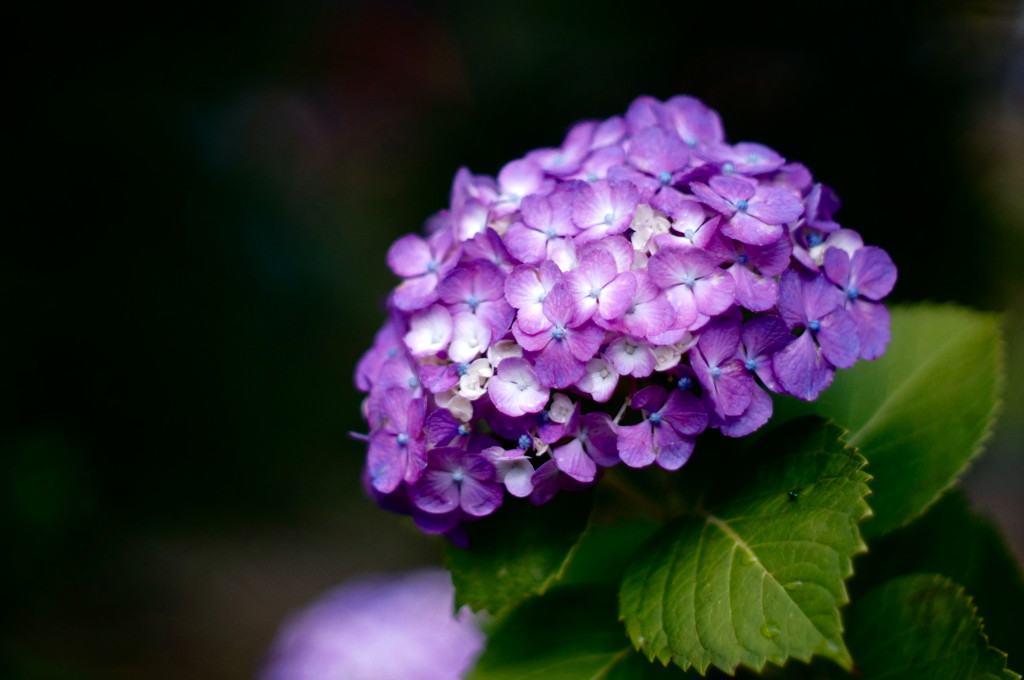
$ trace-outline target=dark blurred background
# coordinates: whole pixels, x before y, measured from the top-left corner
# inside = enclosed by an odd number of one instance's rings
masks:
[[[383,261],[388,244],[446,204],[451,177],[461,164],[488,175],[533,147],[556,145],[574,120],[622,113],[636,95],[696,94],[722,114],[730,141],[760,141],[805,164],[844,199],[839,221],[889,250],[901,270],[894,301],[954,301],[1007,314],[1009,380],[1002,420],[988,450],[966,478],[976,508],[994,517],[1024,556],[1024,419],[1024,16],[1018,4],[1000,0],[863,3],[628,3],[470,2],[281,2],[247,7],[67,8],[38,4],[8,20],[7,168],[1,299],[6,327],[0,335],[0,437],[6,541],[4,678],[251,678],[282,617],[326,588],[358,573],[438,562],[440,546],[365,500],[357,479],[365,448],[346,434],[362,427],[351,370],[382,320],[381,301],[394,282]]]

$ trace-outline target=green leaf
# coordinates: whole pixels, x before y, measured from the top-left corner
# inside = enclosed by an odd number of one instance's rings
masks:
[[[973,604],[961,586],[938,574],[913,574],[890,580],[855,601],[849,609],[847,641],[856,661],[860,677],[864,680],[876,678],[914,678],[920,680],[997,680],[1019,676],[1007,671],[1005,654],[989,646]]]
[[[616,598],[614,589],[597,586],[561,587],[540,598],[529,601],[503,619],[489,637],[487,646],[468,680],[650,680],[680,678],[678,669],[668,670],[658,664],[652,664],[633,650],[616,615]]]
[[[872,544],[870,553],[858,561],[855,576],[849,585],[854,598],[893,577],[918,572],[939,573],[964,586],[977,605],[991,643],[1008,654],[1013,661],[1024,659],[1024,638],[1021,634],[1021,617],[1024,610],[1024,583],[1017,560],[1008,550],[998,531],[984,518],[970,512],[965,498],[957,490],[947,494],[929,509],[927,513],[907,526],[894,531]]]
[[[660,525],[649,518],[620,518],[613,522],[590,526],[582,537],[569,562],[561,581],[565,584],[598,584],[617,585],[621,580],[623,574],[635,550],[649,538]]]
[[[759,671],[768,660],[779,665],[791,657],[806,660],[817,653],[848,667],[850,660],[843,642],[839,606],[849,601],[843,581],[852,573],[851,556],[866,549],[856,525],[871,512],[864,499],[868,491],[863,457],[840,441],[841,430],[816,418],[798,420],[753,441],[743,457],[724,461],[729,449],[704,453],[709,464],[685,470],[689,486],[708,489],[706,506],[669,524],[638,551],[638,556],[628,569],[621,588],[620,614],[635,645],[651,657],[704,673],[711,664],[731,674],[741,664]]]
[[[850,431],[846,441],[858,448],[869,461],[872,478],[872,505],[876,518],[865,524],[864,533],[867,538],[880,535],[913,519],[950,487],[990,433],[998,400],[1002,368],[1002,341],[997,316],[951,306],[917,305],[892,309],[892,340],[886,354],[874,362],[860,362],[852,369],[838,371],[833,384],[812,404],[778,399],[779,416],[814,413],[830,418]]]
[[[471,548],[462,549],[451,546],[446,547],[446,562],[455,586],[457,606],[466,604],[475,610],[486,610],[496,616],[500,616],[531,596],[542,594],[560,578],[586,526],[594,501],[593,490],[560,494],[544,506],[535,507],[522,500],[509,502],[492,516],[467,526]]]

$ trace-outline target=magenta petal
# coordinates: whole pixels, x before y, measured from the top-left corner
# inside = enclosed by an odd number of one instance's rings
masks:
[[[516,222],[509,226],[505,238],[505,244],[512,256],[519,261],[528,264],[536,264],[544,260],[546,256],[546,245],[549,239],[543,233],[531,228],[520,222]]]
[[[572,295],[565,282],[554,285],[543,301],[543,310],[546,317],[557,327],[565,328],[573,319],[575,311],[575,304]]]
[[[693,288],[695,305],[698,312],[711,316],[722,313],[732,305],[735,299],[735,281],[726,271],[718,270],[712,274],[704,278],[697,280]]]
[[[593,460],[586,454],[579,439],[573,439],[566,445],[554,448],[552,452],[552,458],[559,469],[566,474],[580,482],[589,483],[593,481],[596,475],[597,467]]]
[[[541,385],[536,372],[526,359],[515,357],[505,359],[499,364],[495,374],[487,383],[487,392],[494,406],[503,413],[510,416],[520,416],[530,413],[537,413],[543,410],[549,397],[549,390]]]
[[[413,311],[427,307],[438,299],[437,278],[433,273],[405,280],[393,291],[392,301],[399,310],[406,311]]]
[[[392,244],[387,253],[387,263],[394,273],[402,277],[412,277],[427,273],[429,264],[433,261],[434,256],[430,247],[423,238],[415,234],[409,234],[400,238]]]
[[[587,362],[596,354],[605,336],[605,330],[591,324],[587,324],[578,328],[567,331],[565,339],[572,354],[579,362]]]
[[[814,400],[822,390],[830,384],[834,376],[834,372],[824,359],[809,332],[805,332],[773,357],[773,369],[778,382],[787,393],[806,401]]]
[[[628,309],[632,301],[637,285],[634,275],[629,272],[622,272],[601,290],[598,302],[598,312],[601,317],[607,320],[611,320],[619,317]]]
[[[647,466],[655,461],[656,456],[651,425],[647,421],[631,426],[618,426],[618,451],[620,459],[629,467],[638,468]]]
[[[709,180],[708,184],[713,191],[734,206],[740,201],[750,201],[755,196],[756,188],[754,184],[748,181],[734,177],[723,175],[716,175]]]

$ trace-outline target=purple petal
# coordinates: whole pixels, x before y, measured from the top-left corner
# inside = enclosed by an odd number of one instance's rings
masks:
[[[527,360],[519,357],[513,357],[503,360],[498,366],[495,374],[487,383],[487,392],[492,402],[497,409],[510,416],[520,416],[530,413],[539,413],[546,404],[550,393],[548,389],[540,384],[537,374]]]
[[[690,156],[688,148],[677,136],[665,132],[662,128],[652,126],[641,130],[632,137],[627,158],[634,166],[659,180],[661,184],[670,184],[672,174],[686,166]]]
[[[417,234],[409,234],[400,238],[392,244],[387,253],[387,264],[395,274],[405,278],[418,276],[427,273],[430,263],[434,261],[434,254],[427,242]]]
[[[724,139],[724,133],[720,118],[716,112],[709,108],[696,98],[685,96],[677,96],[667,101],[664,105],[662,114],[668,123],[688,146],[695,147],[718,143]]]
[[[721,226],[721,234],[748,244],[764,246],[771,244],[781,239],[785,232],[781,226],[768,224],[753,216],[744,212],[738,211],[726,222]]]
[[[830,384],[834,376],[834,372],[823,357],[810,332],[805,332],[781,351],[774,355],[772,362],[774,373],[780,385],[785,392],[805,401],[814,400],[822,390]]]
[[[847,310],[856,322],[860,344],[860,358],[868,360],[876,359],[883,354],[890,340],[890,314],[883,304],[857,299]]]
[[[867,246],[856,251],[853,256],[852,263],[853,274],[852,282],[861,296],[876,301],[884,297],[890,293],[896,282],[897,271],[889,255],[883,249],[872,246]]]
[[[446,470],[428,468],[415,485],[411,486],[409,492],[413,502],[417,507],[425,512],[433,514],[440,514],[450,512],[459,506],[459,488],[452,478],[452,474]]]
[[[636,280],[631,272],[623,272],[610,282],[601,290],[598,302],[598,313],[604,320],[612,320],[624,314],[631,304],[637,285]]]
[[[773,403],[770,395],[760,388],[755,388],[752,393],[752,397],[748,408],[739,416],[725,418],[718,428],[723,435],[730,437],[742,437],[754,432],[768,422],[773,412]]]
[[[505,236],[505,244],[513,258],[527,264],[538,264],[546,258],[548,237],[538,230],[531,228],[520,222],[516,222],[509,226]]]
[[[406,311],[414,311],[428,306],[438,299],[437,284],[437,275],[427,274],[419,277],[404,280],[393,292],[392,301],[399,310]]]
[[[605,337],[605,330],[591,324],[586,325],[567,331],[566,339],[570,352],[580,362],[584,363],[590,360],[597,352]]]
[[[630,407],[634,410],[658,411],[665,403],[669,395],[668,391],[663,387],[656,385],[650,385],[638,391],[630,398]]]
[[[604,413],[596,412],[582,416],[582,427],[586,435],[580,438],[584,440],[584,447],[588,454],[600,467],[611,467],[620,462],[617,453],[617,435],[611,417]]]
[[[585,372],[585,362],[577,359],[570,350],[567,340],[563,339],[552,339],[536,359],[536,373],[541,384],[556,389],[562,389],[570,386],[582,378]],[[504,361],[499,367],[504,366]]]
[[[732,305],[735,299],[735,283],[732,277],[725,271],[716,269],[713,273],[705,277],[698,279],[693,287],[694,298],[697,311],[708,316],[712,316],[722,313]]]
[[[646,377],[654,373],[655,363],[655,355],[647,343],[626,337],[619,337],[612,342],[607,349],[605,354],[617,373],[621,375],[628,375],[638,378]]]
[[[568,326],[573,319],[576,310],[575,301],[564,280],[552,288],[545,298],[543,305],[544,315],[557,327],[564,328]]]
[[[735,299],[742,306],[752,311],[767,311],[774,307],[778,299],[778,284],[774,278],[753,273],[749,268],[737,263],[730,267],[727,271],[732,275],[735,285]]]
[[[671,428],[660,426],[653,429],[654,445],[657,451],[656,463],[662,468],[671,471],[678,469],[687,462],[694,448],[694,440],[689,437],[681,436]]]
[[[641,96],[634,100],[630,105],[625,115],[626,130],[631,135],[635,135],[645,128],[661,124],[665,117],[663,110],[663,104],[658,100],[648,96]]]
[[[703,404],[689,391],[676,388],[670,392],[660,412],[663,421],[681,435],[697,435],[706,429],[708,422],[707,412]]]
[[[591,395],[594,401],[602,403],[607,401],[611,398],[618,383],[619,375],[604,357],[596,357],[586,363],[584,376],[575,384],[579,389]]]
[[[821,330],[817,334],[817,339],[825,358],[834,366],[841,368],[849,368],[855,363],[860,353],[858,326],[853,317],[844,308],[838,308],[822,319],[820,323]]]
[[[580,482],[589,483],[593,481],[597,472],[597,467],[593,460],[587,455],[579,439],[573,439],[566,445],[553,448],[552,453],[552,458],[559,470]]]
[[[647,466],[654,462],[656,456],[653,439],[652,426],[645,421],[639,424],[630,426],[619,426],[617,448],[620,459],[629,467],[638,468]]]
[[[404,336],[404,341],[409,350],[414,357],[433,356],[446,349],[453,336],[453,322],[450,314],[444,306],[435,304],[428,308],[417,312],[409,319],[410,329]]]

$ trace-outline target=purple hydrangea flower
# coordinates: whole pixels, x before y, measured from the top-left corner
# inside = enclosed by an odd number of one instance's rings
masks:
[[[327,678],[348,678],[354,680],[458,680],[468,673],[484,646],[485,637],[470,609],[464,606],[454,613],[454,589],[448,572],[430,569],[394,576],[376,576],[348,582],[326,593],[310,606],[292,616],[285,622],[270,649],[263,668],[258,675],[259,680],[323,680]]]
[[[426,236],[404,235],[388,251],[388,265],[402,279],[388,299],[389,318],[356,368],[356,386],[366,394],[362,409],[369,427],[366,478],[371,494],[381,505],[410,515],[424,531],[461,536],[461,525],[498,509],[505,494],[544,504],[557,493],[590,486],[611,465],[681,467],[698,445],[697,436],[708,427],[731,437],[745,436],[767,423],[773,411],[772,393],[812,399],[828,386],[837,370],[881,356],[889,339],[889,315],[882,301],[895,285],[896,269],[888,255],[836,221],[839,199],[802,165],[759,143],[728,141],[720,116],[694,97],[679,96],[663,102],[648,96],[635,99],[623,116],[575,124],[559,145],[535,150],[507,163],[494,178],[459,169],[453,181],[449,205],[427,221]]]

